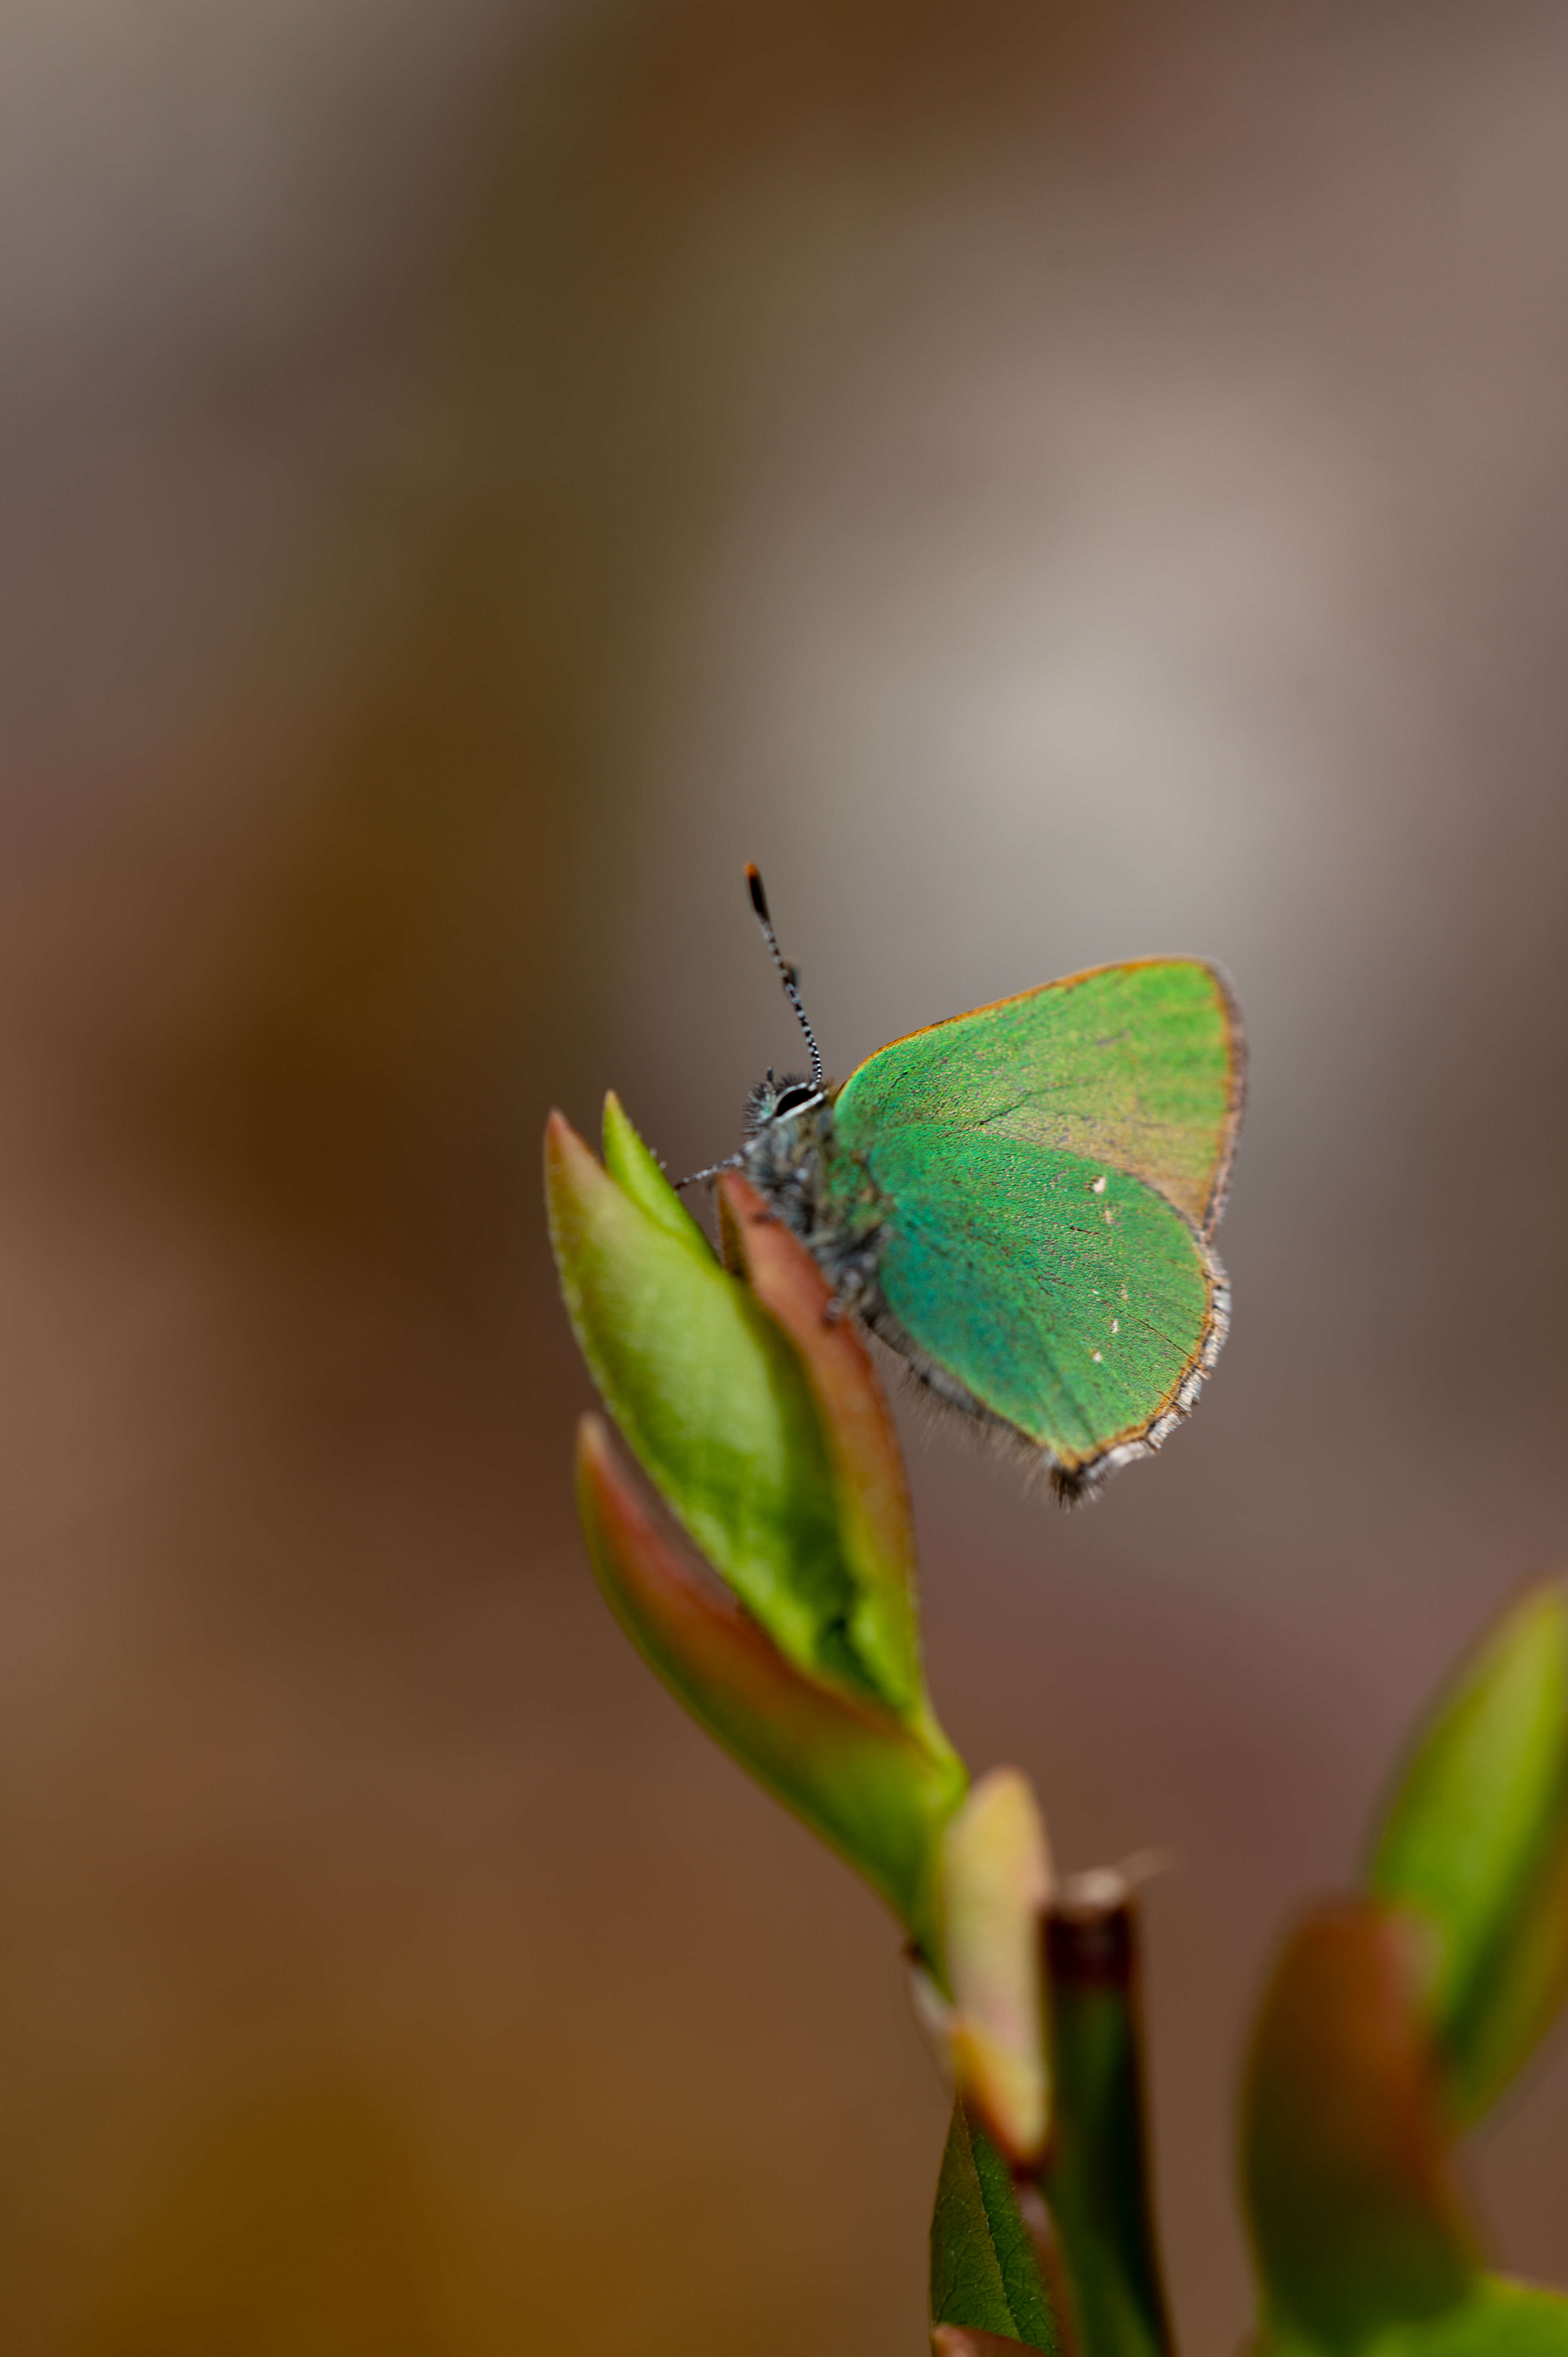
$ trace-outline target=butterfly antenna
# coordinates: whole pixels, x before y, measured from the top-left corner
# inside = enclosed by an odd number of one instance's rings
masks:
[[[799,993],[795,968],[783,958],[775,932],[762,880],[756,865],[747,865],[746,878],[752,905],[782,980],[783,985],[802,1029],[810,1050],[814,1085],[820,1088],[824,1085],[824,1068],[816,1040]]]

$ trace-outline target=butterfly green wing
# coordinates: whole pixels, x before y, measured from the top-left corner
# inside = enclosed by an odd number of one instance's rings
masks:
[[[1094,970],[911,1035],[878,1051],[854,1073],[834,1102],[835,1140],[872,1174],[885,1218],[874,1321],[937,1390],[1015,1431],[1049,1456],[1065,1488],[1087,1488],[1115,1465],[1155,1448],[1189,1406],[1224,1338],[1227,1306],[1223,1275],[1209,1248],[1240,1116],[1242,1053],[1240,1022],[1224,979],[1200,961],[1162,960]]]
[[[933,1123],[1071,1154],[1137,1178],[1176,1206],[1201,1233],[1213,1232],[1240,1114],[1243,1054],[1240,1018],[1227,983],[1215,967],[1197,960],[1161,958],[1090,970],[908,1035],[868,1057],[839,1092],[834,1109],[838,1135],[857,1153],[903,1125]]]

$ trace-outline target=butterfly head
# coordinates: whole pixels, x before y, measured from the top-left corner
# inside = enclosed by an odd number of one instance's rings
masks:
[[[744,1128],[748,1138],[755,1137],[774,1125],[788,1125],[821,1108],[827,1103],[827,1091],[818,1081],[800,1075],[786,1075],[777,1080],[771,1069],[748,1094]]]

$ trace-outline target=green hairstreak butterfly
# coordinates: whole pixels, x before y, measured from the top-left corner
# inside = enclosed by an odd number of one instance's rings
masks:
[[[750,1095],[741,1150],[716,1168],[740,1168],[777,1215],[809,1245],[843,1303],[898,1353],[932,1393],[1037,1453],[1062,1498],[1081,1498],[1122,1464],[1153,1453],[1189,1411],[1228,1332],[1229,1289],[1213,1245],[1242,1109],[1244,1049],[1240,1017],[1226,977],[1208,962],[1153,958],[1089,970],[917,1031],[877,1050],[836,1088],[828,1082],[791,967],[780,953],[759,875],[747,869],[752,902],[811,1049],[811,1077],[767,1078]]]

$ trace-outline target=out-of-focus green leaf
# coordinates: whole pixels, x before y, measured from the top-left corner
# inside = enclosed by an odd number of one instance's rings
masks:
[[[1412,1910],[1434,1933],[1427,2011],[1443,2059],[1451,2110],[1460,2120],[1474,2117],[1490,2103],[1542,2036],[1568,1987],[1568,1595],[1554,1583],[1530,1590],[1513,1607],[1463,1672],[1420,1738],[1386,1817],[1369,1871],[1369,1889],[1380,1900]]]
[[[996,1769],[979,1781],[942,1830],[940,1857],[940,1941],[951,2005],[940,2009],[940,2027],[961,2101],[1015,2168],[1036,2160],[1047,2136],[1049,2092],[1044,1977],[1041,1967],[1043,1914],[1050,1896],[1051,1870],[1044,1827],[1028,1781],[1016,1770]]]
[[[913,1522],[901,1450],[890,1411],[862,1336],[852,1320],[832,1315],[832,1291],[813,1257],[738,1174],[725,1174],[716,1188],[726,1262],[746,1281],[794,1345],[819,1409],[838,1502],[840,1539],[854,1586],[849,1631],[858,1655],[872,1666],[881,1695],[897,1700],[912,1724],[919,1724],[935,1749],[950,1749],[926,1699],[920,1654]]]
[[[1458,2124],[1476,2119],[1492,2104],[1552,2027],[1568,1995],[1568,1840],[1566,1836],[1542,1866],[1520,1911],[1512,1935],[1498,1955],[1485,1985],[1484,1996],[1466,2017],[1461,2033],[1447,2051],[1445,2078],[1451,2107]]]
[[[1055,2083],[1053,2132],[1038,2179],[1058,2233],[1080,2357],[1162,2357],[1173,2345],[1155,2236],[1146,2120],[1136,1905],[1124,1876],[1104,1869],[1075,1878],[1061,1889],[1047,1920],[1046,1943]]]
[[[592,1374],[629,1448],[698,1547],[789,1659],[811,1674],[908,1714],[916,1697],[887,1689],[875,1659],[854,1642],[854,1622],[865,1604],[843,1543],[838,1494],[819,1412],[797,1351],[747,1286],[692,1243],[687,1215],[650,1156],[639,1162],[623,1115],[611,1118],[618,1164],[634,1173],[635,1196],[611,1178],[558,1114],[547,1131],[546,1177],[552,1235],[568,1310]],[[661,1188],[670,1200],[662,1217],[646,1208]]]
[[[1568,2357],[1568,2298],[1498,2277],[1485,2277],[1467,2299],[1434,2320],[1403,2328],[1384,2337],[1376,2344],[1377,2357]]]
[[[1361,1901],[1320,1910],[1303,1922],[1287,1943],[1265,1993],[1254,2035],[1243,2103],[1243,2179],[1251,2232],[1273,2333],[1337,2348],[1357,2347],[1391,2328],[1435,2319],[1473,2295],[1480,2279],[1470,2237],[1447,2178],[1444,2108],[1422,2002],[1429,1974],[1420,1926],[1408,1916]]]
[[[1462,2299],[1432,2317],[1381,2331],[1358,2345],[1357,2357],[1568,2357],[1568,2298],[1496,2276],[1482,2277]],[[1326,2344],[1278,2323],[1262,2336],[1258,2345],[1259,2357],[1324,2357]]]
[[[930,2233],[930,2298],[932,2324],[971,2328],[1037,2351],[1058,2352],[1062,2344],[1029,2232],[1020,2213],[1010,2169],[992,2143],[958,2104],[954,2109],[939,2181]]]
[[[918,1734],[868,1698],[848,1695],[801,1673],[698,1557],[655,1498],[636,1480],[599,1418],[586,1415],[580,1426],[577,1465],[580,1510],[594,1566],[613,1610],[650,1664],[734,1756],[871,1881],[900,1915],[916,1943],[929,1954],[936,1947],[929,1919],[930,1867],[940,1826],[962,1794],[964,1770],[950,1752],[934,1753]]]

